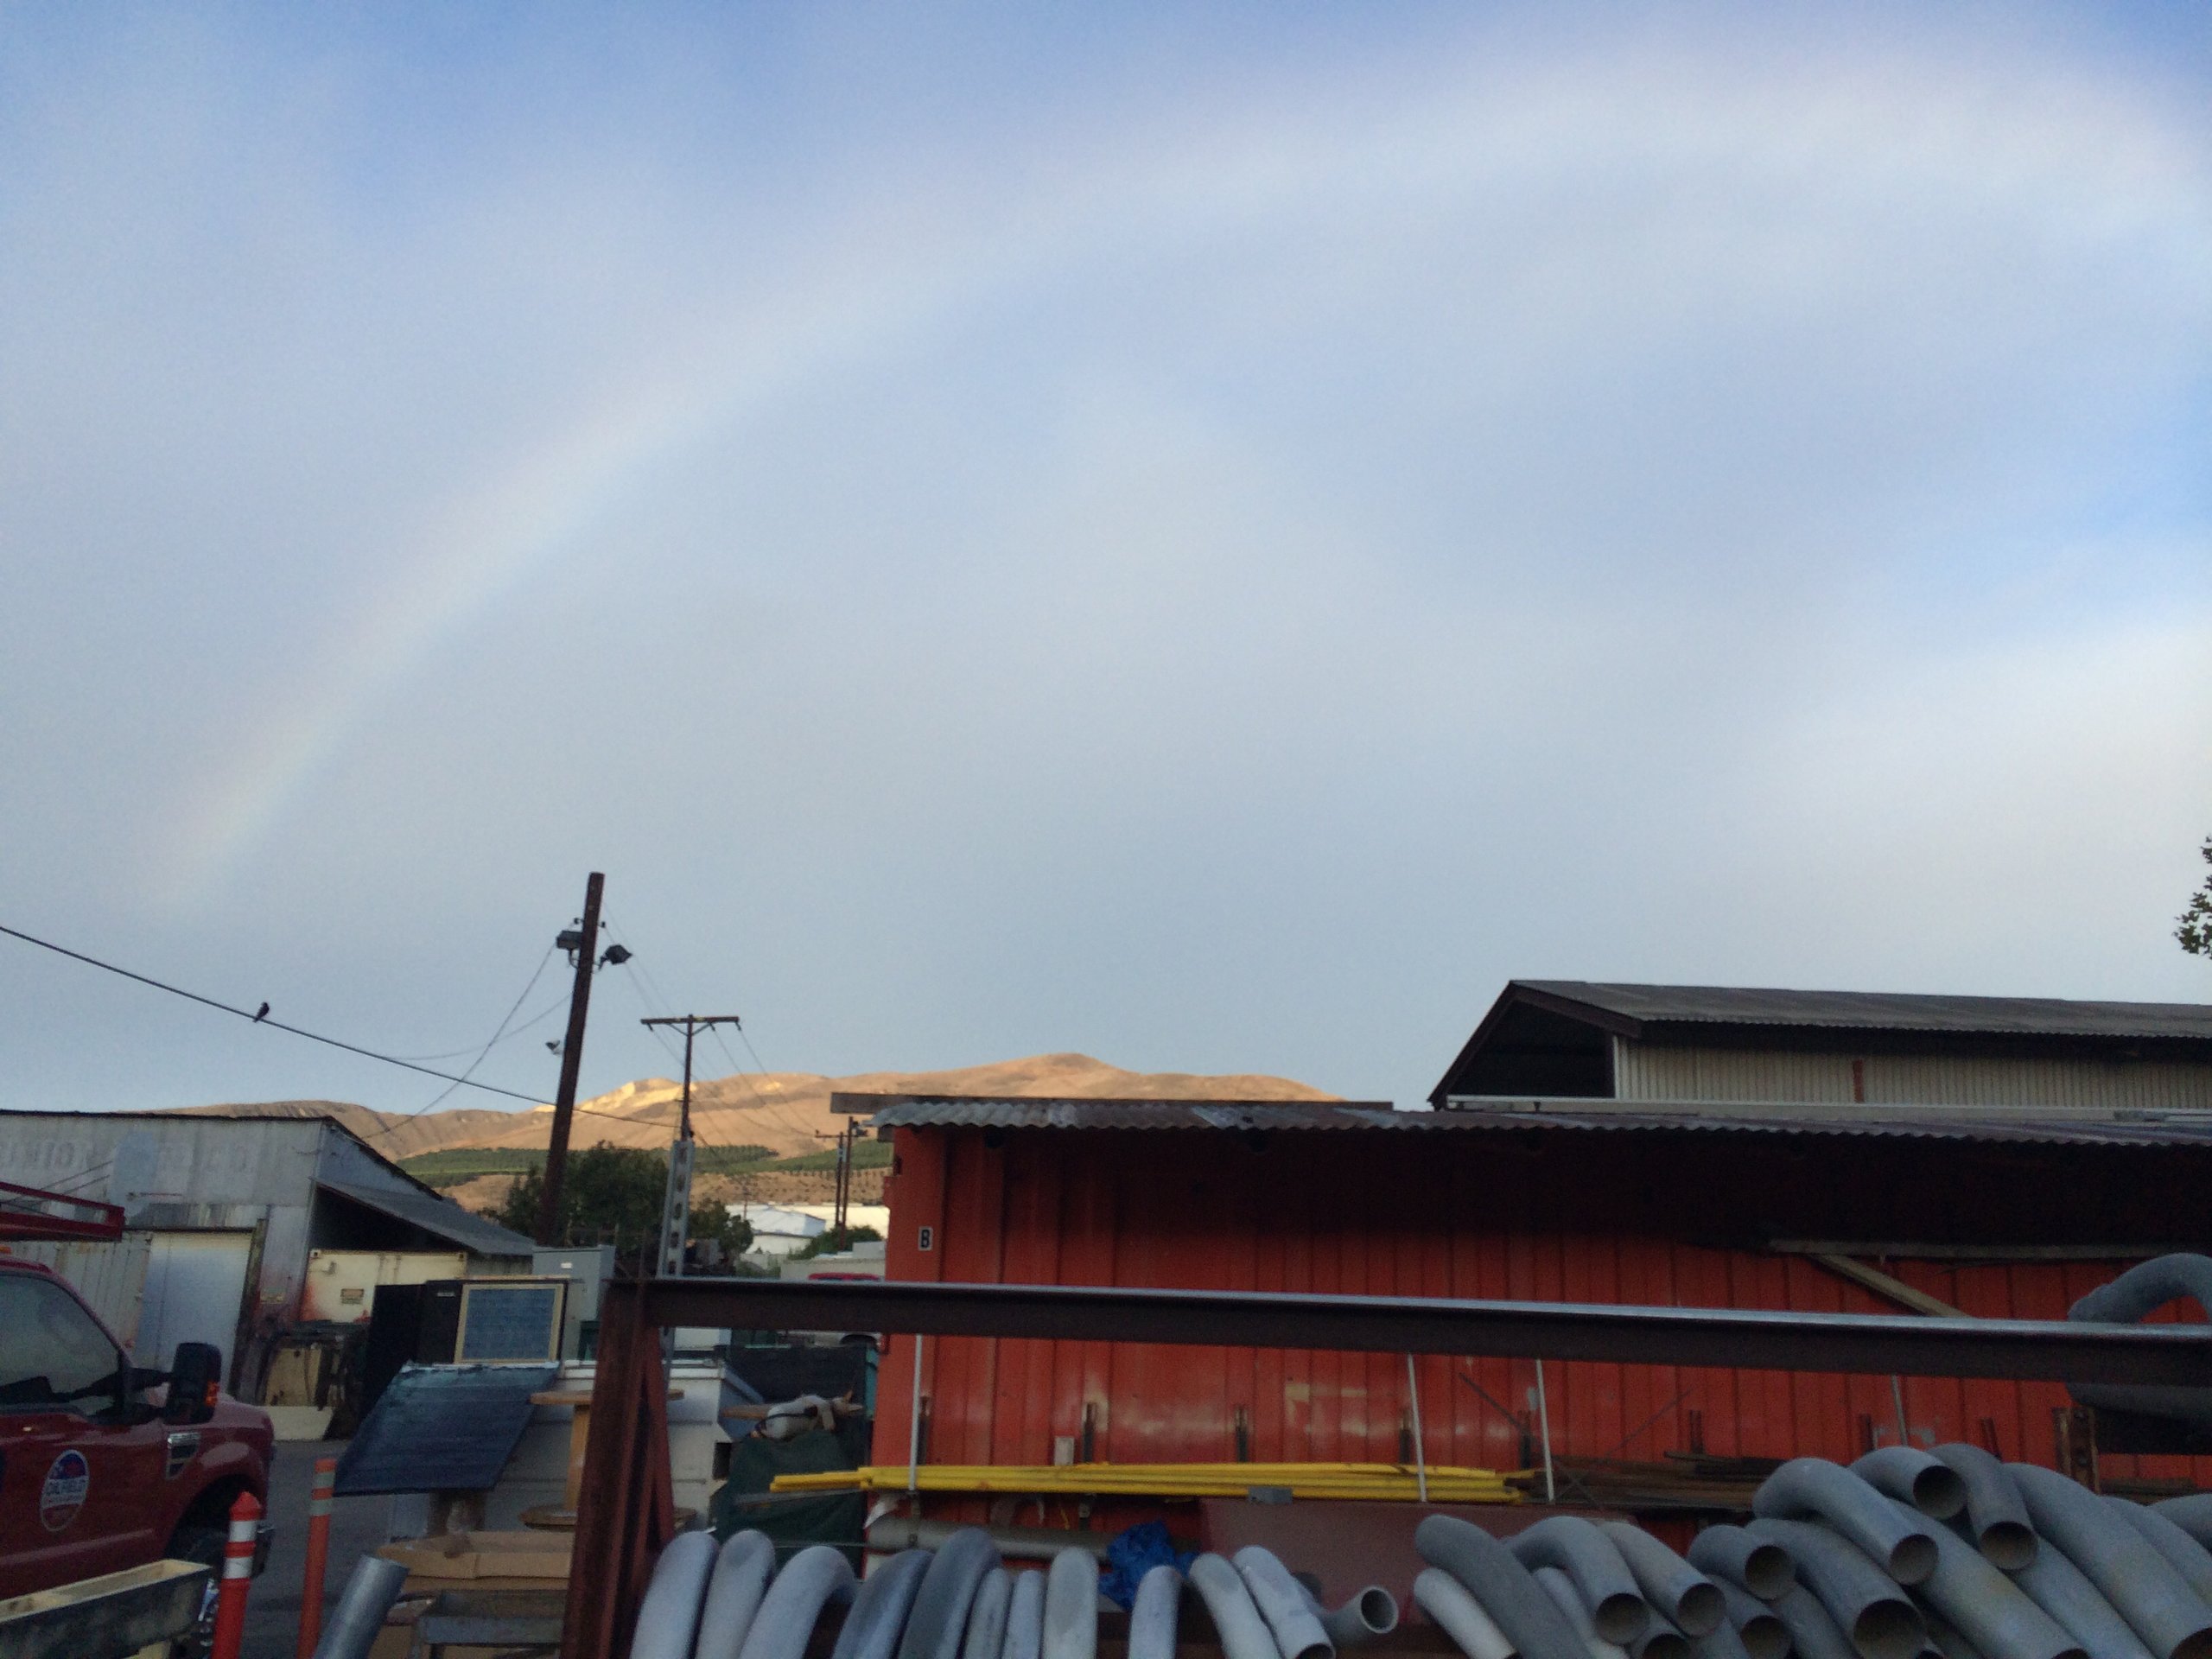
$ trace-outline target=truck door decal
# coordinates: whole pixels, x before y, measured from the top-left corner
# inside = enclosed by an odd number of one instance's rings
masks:
[[[84,1505],[89,1489],[89,1465],[82,1453],[73,1448],[57,1457],[48,1471],[41,1491],[40,1510],[41,1522],[49,1532],[60,1532],[70,1525]]]

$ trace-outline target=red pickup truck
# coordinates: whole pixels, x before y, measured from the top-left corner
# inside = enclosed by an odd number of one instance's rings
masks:
[[[170,1372],[133,1367],[116,1339],[65,1281],[41,1266],[0,1255],[0,1599],[169,1557],[219,1564],[231,1503],[245,1490],[265,1503],[274,1433],[267,1413],[220,1395],[221,1356],[207,1344],[181,1344]],[[147,1395],[162,1388],[167,1397],[156,1403]]]

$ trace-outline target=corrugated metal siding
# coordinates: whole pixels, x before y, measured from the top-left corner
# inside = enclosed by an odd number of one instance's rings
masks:
[[[1866,1102],[1944,1106],[1970,1104],[2158,1109],[2212,1109],[2212,1066],[2150,1061],[2104,1062],[2060,1058],[2026,1059],[1809,1052],[1781,1050],[1679,1047],[1614,1038],[1616,1096],[1621,1099],[1847,1102],[1854,1100],[1853,1064],[1861,1065]]]
[[[38,1262],[51,1268],[73,1287],[127,1350],[135,1344],[143,1303],[152,1234],[131,1230],[115,1241],[30,1241],[10,1244],[6,1254],[14,1258]]]
[[[994,1148],[976,1129],[899,1129],[887,1270],[893,1279],[1214,1287],[1883,1313],[1897,1311],[1805,1258],[1686,1243],[1679,1233],[1746,1197],[1794,1222],[1797,1236],[1845,1236],[1844,1215],[1871,1227],[1919,1225],[1891,1175],[1779,1153],[1770,1179],[1714,1169],[1710,1192],[1666,1164],[1610,1159],[1596,1146],[1573,1157],[1458,1152],[1421,1137],[1274,1137],[1263,1151],[1233,1137],[1015,1132]],[[1249,1419],[1253,1460],[1396,1460],[1408,1416],[1404,1363],[1398,1356],[946,1338],[929,1343],[923,1371],[932,1463],[1050,1463],[1056,1436],[1081,1440],[1089,1408],[1098,1458],[1124,1461],[1233,1459],[1238,1413]],[[1720,1455],[1856,1457],[1872,1436],[1894,1442],[1896,1415],[1887,1378],[1562,1362],[1547,1367],[1551,1426],[1560,1455],[1652,1459],[1694,1447]],[[1429,1459],[1516,1468],[1532,1459],[1535,1373],[1530,1362],[1425,1357],[1417,1362]],[[2056,1384],[1905,1379],[1906,1418],[1916,1441],[1974,1440],[2013,1460],[2053,1461],[2052,1413],[2067,1401]],[[1891,1272],[1972,1314],[2052,1319],[2124,1262],[1985,1265],[1890,1262]],[[2005,1166],[2067,1190],[2083,1228],[2122,1228],[2171,1199],[2105,1173],[2016,1158]],[[905,1461],[913,1344],[894,1337],[881,1378],[874,1460]],[[1950,1207],[1993,1240],[2049,1221],[2043,1198],[2018,1190],[1992,1194],[1978,1217],[1953,1192]],[[2212,1483],[2212,1459],[2111,1458],[2112,1471]]]

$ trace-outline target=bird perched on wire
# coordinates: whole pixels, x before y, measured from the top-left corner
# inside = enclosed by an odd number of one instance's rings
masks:
[[[264,1020],[270,1011],[270,1004],[264,1000],[260,1005],[256,1014],[252,1016],[254,1022],[259,1022]]]

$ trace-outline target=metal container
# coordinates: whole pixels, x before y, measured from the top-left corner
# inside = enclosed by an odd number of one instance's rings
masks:
[[[160,1561],[0,1602],[0,1659],[123,1659],[151,1644],[177,1638],[197,1622],[211,1572],[205,1565],[174,1560]]]

